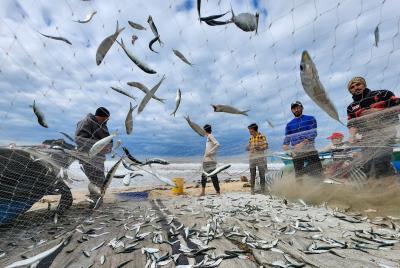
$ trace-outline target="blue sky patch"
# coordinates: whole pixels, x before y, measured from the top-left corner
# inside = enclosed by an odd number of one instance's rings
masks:
[[[185,0],[184,2],[176,7],[176,11],[180,12],[185,11],[190,11],[194,6],[194,1],[192,0]]]

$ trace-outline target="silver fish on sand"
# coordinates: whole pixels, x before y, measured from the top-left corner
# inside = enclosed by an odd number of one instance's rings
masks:
[[[97,50],[96,55],[96,61],[97,65],[100,65],[104,58],[107,53],[114,43],[118,37],[118,35],[126,28],[124,27],[120,29],[119,30],[119,25],[117,20],[117,25],[115,33],[109,36],[103,40]]]
[[[378,47],[379,39],[380,39],[379,32],[379,25],[377,25],[374,31],[375,42],[375,46]]]
[[[133,99],[133,100],[137,100],[135,99],[137,98],[128,93],[124,90],[122,88],[118,87],[111,86],[110,88],[117,92],[126,96]]]
[[[210,105],[213,107],[215,113],[216,112],[222,112],[234,114],[239,114],[243,115],[248,116],[247,112],[251,111],[249,110],[241,111],[234,107],[227,105],[212,105],[214,104]]]
[[[44,115],[36,104],[35,99],[32,106],[31,104],[30,107],[32,107],[33,111],[37,118],[39,124],[43,127],[48,128],[48,126],[45,120]]]
[[[133,108],[131,103],[130,102],[130,107],[126,117],[125,122],[126,132],[128,135],[132,133],[133,128],[133,124],[132,113],[137,106],[136,104]]]
[[[208,173],[204,171],[203,172],[204,175],[208,177],[210,177],[219,173],[231,167],[231,166],[232,165],[229,164],[225,165],[216,169],[210,173]]]
[[[206,135],[205,131],[197,124],[195,122],[191,121],[189,116],[185,116],[184,118],[185,118],[189,125],[192,129],[193,130],[199,135],[203,137]]]
[[[155,37],[158,37],[158,38],[157,42],[158,41],[161,46],[163,43],[159,37],[161,37],[160,36],[153,20],[151,16],[149,16],[147,21]]]
[[[133,28],[139,30],[145,30],[147,29],[143,26],[137,23],[130,21],[128,21],[128,24]]]
[[[322,83],[320,82],[318,72],[315,65],[307,51],[303,51],[300,66],[300,75],[302,84],[305,91],[310,98],[323,110],[331,117],[341,123],[336,108],[329,98]]]
[[[147,73],[152,74],[158,73],[133,55],[125,46],[122,39],[121,38],[121,42],[116,41],[121,47],[129,58],[142,70]]]
[[[87,23],[91,21],[94,16],[97,12],[98,11],[95,11],[91,13],[86,15],[85,19],[83,20],[78,20],[74,22],[83,23]]]
[[[172,49],[174,54],[180,59],[187,64],[191,66],[192,66],[192,62],[191,64],[186,58],[180,51],[173,49]]]
[[[98,154],[102,150],[108,145],[109,145],[114,137],[117,136],[117,133],[115,132],[110,135],[98,141],[93,145],[89,151],[89,157],[91,157],[91,158]]]
[[[181,99],[181,93],[180,89],[178,89],[176,95],[176,105],[174,111],[169,115],[173,115],[175,118],[175,115],[180,105]]]
[[[70,45],[72,45],[72,43],[67,39],[63,37],[59,37],[47,35],[43,34],[39,32],[39,34],[40,34],[45,37],[56,40],[62,41]]]
[[[137,88],[146,94],[150,91],[146,86],[139,82],[127,82],[127,86],[128,84],[129,86]],[[153,94],[152,98],[162,103],[164,103],[165,99],[160,98],[154,95]]]
[[[235,16],[233,10],[231,10],[232,14],[232,21],[237,27],[246,32],[250,32],[253,31],[257,34],[259,18],[259,14],[257,11],[255,15],[248,13],[242,13]]]
[[[158,89],[163,81],[164,81],[165,77],[165,75],[163,75],[163,76],[159,82],[146,94],[139,105],[138,112],[139,115],[144,109],[147,104],[151,98],[155,93]]]

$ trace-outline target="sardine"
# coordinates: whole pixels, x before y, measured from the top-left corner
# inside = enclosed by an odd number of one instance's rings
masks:
[[[189,116],[185,116],[184,118],[185,118],[189,125],[192,129],[193,130],[199,135],[203,137],[206,135],[205,131],[197,124],[195,122],[191,121]]]
[[[126,174],[128,175],[125,175],[123,179],[123,183],[125,186],[129,186],[131,181],[131,179],[130,174]]]
[[[171,164],[167,161],[159,158],[151,158],[153,159],[145,160],[147,161],[143,164],[145,165],[156,164],[167,165]]]
[[[133,108],[131,103],[130,102],[130,107],[125,120],[126,133],[129,135],[132,133],[133,128],[133,124],[132,113],[137,106],[136,104]]]
[[[33,111],[37,118],[39,124],[44,127],[47,128],[48,128],[48,126],[45,120],[44,115],[36,104],[34,99],[33,105],[31,105],[29,106],[33,108]]]
[[[102,191],[102,195],[106,194],[105,193],[105,192],[110,184],[113,177],[114,177],[115,173],[123,159],[122,156],[112,167],[107,174],[105,180],[103,184]]]
[[[71,136],[66,133],[62,132],[58,132],[61,134],[66,137],[66,138],[72,142],[76,143],[75,142],[75,141]]]
[[[214,176],[215,175],[221,172],[222,171],[227,169],[231,167],[231,166],[232,165],[229,164],[225,165],[216,169],[213,171],[209,173],[208,173],[204,171],[203,172],[204,175],[208,177]]]
[[[122,144],[122,142],[119,138],[119,140],[117,140],[113,149],[114,151],[118,149]]]
[[[103,254],[100,258],[100,264],[103,265],[105,263],[106,259],[106,258]]]
[[[213,15],[205,17],[200,17],[200,21],[207,21],[214,20],[218,19],[222,17],[228,13],[229,13],[229,11],[221,14]]]
[[[131,260],[125,261],[120,264],[115,267],[117,268],[121,268],[125,266],[132,261],[134,260],[132,258]]]
[[[377,25],[374,32],[375,40],[375,46],[378,47],[379,39],[380,39],[379,32],[379,25]]]
[[[163,76],[159,82],[146,94],[139,105],[138,112],[139,115],[144,109],[147,104],[151,98],[155,93],[157,91],[161,84],[165,79],[165,75],[163,75]]]
[[[99,153],[108,145],[109,145],[114,137],[117,136],[117,132],[115,132],[110,135],[96,142],[91,148],[89,152],[89,157],[91,158],[98,154]]]
[[[120,29],[119,30],[119,25],[117,20],[117,25],[115,33],[109,36],[102,41],[97,50],[96,55],[96,61],[97,65],[100,65],[104,58],[107,53],[114,43],[118,37],[118,35],[126,28],[124,27]]]
[[[90,251],[92,252],[98,249],[104,245],[106,241],[101,242],[99,245],[98,245],[92,248],[91,249]]]
[[[133,28],[139,30],[145,30],[147,29],[143,26],[137,23],[130,21],[128,21],[128,24]]]
[[[124,152],[130,161],[131,160],[134,164],[143,165],[143,162],[142,162],[138,160],[130,154],[129,150],[125,147],[122,147],[122,148]]]
[[[148,45],[150,50],[153,52],[158,54],[160,52],[155,51],[152,47],[153,44],[160,39],[159,36],[156,36],[156,37],[152,39],[149,43],[149,45]]]
[[[128,93],[124,90],[122,88],[111,86],[110,88],[117,92],[126,96],[133,99],[134,100],[136,100],[136,98],[130,94]]]
[[[128,84],[129,86],[137,88],[146,94],[150,91],[146,86],[139,82],[127,82],[127,86]],[[159,98],[154,95],[153,94],[152,98],[162,103],[164,103],[164,102],[166,99]]]
[[[304,89],[308,96],[323,110],[331,117],[341,123],[339,118],[338,113],[334,105],[329,98],[324,88],[319,79],[318,72],[315,65],[307,51],[303,51],[300,66],[300,71],[301,81]]]
[[[180,51],[173,49],[172,49],[174,54],[185,63],[191,66],[192,66],[192,65]]]
[[[176,105],[174,111],[169,115],[173,115],[175,118],[175,115],[179,107],[181,100],[181,93],[180,89],[178,89],[176,95]]]
[[[268,124],[271,128],[274,128],[274,126],[270,120],[266,119],[266,120]]]
[[[97,12],[98,11],[95,11],[90,14],[87,14],[84,20],[79,20],[74,22],[82,23],[86,23],[90,22],[93,17]]]
[[[117,42],[121,47],[129,58],[142,70],[147,73],[152,74],[158,73],[133,55],[125,46],[122,39],[121,38],[121,43],[117,41]]]
[[[256,35],[257,34],[259,18],[259,14],[257,11],[255,15],[248,13],[242,13],[235,16],[233,10],[231,10],[232,14],[232,21],[237,27],[246,32],[255,31]]]
[[[251,111],[249,110],[241,111],[237,109],[234,107],[227,105],[211,105],[213,108],[215,113],[216,112],[222,112],[234,114],[239,114],[243,115],[248,116],[247,112]]]
[[[199,20],[201,17],[201,0],[197,0],[197,9]]]
[[[151,16],[149,16],[147,22],[148,22],[151,29],[155,37],[161,37],[160,36],[153,20]],[[158,38],[158,41],[161,46],[163,43],[160,38]]]
[[[45,37],[56,40],[62,41],[70,45],[72,45],[72,43],[70,41],[63,37],[57,37],[43,34],[39,32],[39,34],[40,34]]]

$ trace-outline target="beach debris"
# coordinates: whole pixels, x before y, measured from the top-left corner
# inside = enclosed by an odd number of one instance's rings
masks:
[[[379,39],[380,39],[379,32],[379,25],[377,25],[374,31],[375,42],[375,46],[378,47]]]
[[[98,141],[93,145],[89,151],[89,157],[92,158],[102,151],[103,149],[111,143],[113,138],[117,136],[117,132],[113,132],[112,134]]]
[[[139,105],[138,112],[139,115],[142,112],[149,101],[158,89],[163,81],[165,80],[165,75],[163,75],[163,76],[159,82],[146,94]]]
[[[189,65],[190,66],[192,66],[192,62],[191,64],[187,59],[180,51],[173,49],[172,48],[173,53],[180,59],[185,63]]]
[[[35,100],[34,99],[33,103],[34,104],[29,106],[32,107],[33,111],[37,118],[38,123],[43,127],[46,128],[48,128],[48,126],[45,120],[45,119],[44,115],[40,109],[36,104]]]
[[[74,22],[83,23],[87,23],[91,21],[95,14],[97,14],[97,11],[93,11],[92,13],[86,15],[85,19],[83,20],[78,20]]]
[[[72,43],[67,39],[63,37],[50,36],[50,35],[43,34],[39,32],[38,33],[45,37],[55,40],[63,41],[64,42],[70,45],[72,45]]]
[[[128,24],[133,28],[139,30],[146,30],[146,28],[140,24],[133,22],[128,20]]]
[[[231,167],[231,166],[232,165],[228,164],[226,165],[225,165],[216,169],[213,171],[209,173],[208,173],[204,171],[203,172],[204,175],[208,177],[214,176],[215,175]]]
[[[64,132],[58,132],[61,134],[66,137],[66,138],[72,142],[76,143],[75,142],[75,141],[71,136]]]
[[[143,162],[142,162],[138,160],[135,157],[134,158],[126,147],[122,147],[123,150],[125,154],[131,162],[132,161],[134,164],[139,165],[143,165]]]
[[[119,87],[110,86],[110,88],[119,93],[133,99],[134,100],[136,100],[136,98],[130,94],[128,93],[123,89]]]
[[[315,65],[307,51],[303,51],[300,66],[300,71],[301,81],[304,89],[308,96],[323,110],[331,117],[341,123],[338,113],[334,105],[329,98],[324,88],[319,79],[318,72]]]
[[[212,105],[214,104],[210,105],[213,107],[215,113],[216,112],[221,112],[233,114],[239,114],[243,115],[248,116],[247,112],[251,111],[249,110],[241,111],[234,107],[227,105]]]
[[[139,82],[135,82],[133,81],[131,82],[127,82],[127,85],[134,87],[140,90],[146,94],[148,94],[150,91],[146,86]],[[159,98],[154,95],[153,94],[152,98],[164,104],[165,99],[163,99]]]
[[[137,58],[128,50],[124,44],[122,39],[121,38],[121,42],[116,41],[121,47],[124,51],[126,55],[130,58],[132,62],[136,64],[139,68],[145,72],[150,74],[154,74],[157,73],[157,72]]]
[[[129,135],[132,133],[133,129],[133,124],[132,113],[137,106],[136,104],[133,108],[131,102],[130,103],[130,107],[126,117],[125,122],[126,133]]]
[[[176,105],[174,111],[169,115],[173,115],[175,118],[175,115],[179,107],[181,100],[181,91],[178,87],[178,89],[176,93],[176,97],[175,102],[176,100]]]
[[[205,131],[197,124],[195,122],[191,121],[191,120],[189,116],[186,116],[184,117],[187,122],[192,129],[193,130],[199,135],[203,137],[206,135]]]
[[[149,16],[147,20],[148,23],[155,37],[161,46],[163,43],[160,38],[160,36],[154,22],[152,18],[153,17],[149,15]]]
[[[101,43],[98,48],[96,52],[96,64],[99,65],[100,65],[107,53],[114,43],[118,37],[118,35],[126,28],[124,27],[120,29],[119,30],[119,25],[117,20],[117,24],[115,33],[105,38]]]
[[[241,13],[235,16],[233,9],[231,9],[232,17],[231,21],[239,28],[244,31],[247,32],[255,31],[256,35],[257,34],[259,18],[259,13],[257,12],[256,11],[255,15],[248,13]]]

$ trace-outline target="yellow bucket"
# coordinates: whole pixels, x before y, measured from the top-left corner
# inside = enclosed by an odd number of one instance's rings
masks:
[[[175,186],[176,187],[172,188],[172,193],[176,195],[180,195],[184,193],[184,178],[173,178],[172,180],[175,184]]]

